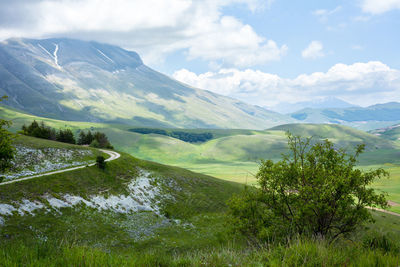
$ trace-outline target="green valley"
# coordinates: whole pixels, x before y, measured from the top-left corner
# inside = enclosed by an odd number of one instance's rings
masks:
[[[200,173],[213,176],[224,180],[248,184],[253,184],[255,180],[254,176],[257,171],[261,159],[269,159],[278,160],[282,154],[287,152],[287,141],[285,132],[289,131],[294,134],[305,136],[314,136],[315,141],[327,138],[332,141],[339,147],[350,149],[356,145],[362,143],[366,144],[366,151],[361,155],[359,164],[360,168],[367,169],[382,166],[390,172],[391,176],[389,180],[382,180],[376,185],[383,189],[390,187],[390,199],[396,202],[400,202],[397,196],[396,184],[400,185],[398,169],[400,165],[400,143],[390,138],[385,138],[344,126],[329,124],[324,125],[310,124],[295,124],[278,126],[267,130],[189,129],[175,129],[190,133],[211,133],[213,137],[208,142],[193,143],[187,142],[168,136],[156,134],[142,134],[130,131],[131,127],[126,125],[65,121],[44,118],[28,115],[2,106],[0,110],[2,116],[13,121],[12,129],[14,132],[20,129],[22,125],[30,122],[34,119],[45,122],[52,127],[68,127],[74,130],[76,134],[81,130],[93,129],[105,132],[116,149],[122,151],[139,158],[188,169]],[[390,208],[394,210],[399,210],[398,206]],[[175,131],[172,129],[163,128],[167,131]]]
[[[132,3],[127,14],[110,23],[106,14],[113,5],[124,8],[124,3],[96,2],[99,7],[80,1],[41,1],[47,12],[40,14],[51,22],[43,36],[56,37],[48,39],[9,38],[0,41],[0,266],[285,266],[399,266],[400,259],[400,105],[397,101],[400,72],[378,61],[360,62],[349,65],[338,63],[325,72],[296,74],[299,68],[310,72],[320,61],[338,57],[330,46],[314,40],[305,48],[291,47],[287,56],[288,46],[259,36],[247,22],[226,14],[227,2],[250,7],[254,19],[260,11],[254,1],[208,1],[180,1],[166,4],[162,15],[143,12],[143,18],[134,12],[147,4]],[[107,23],[108,40],[123,40],[113,28],[117,25],[126,35],[135,34],[135,40],[124,48],[91,40],[102,34],[95,22]],[[188,59],[187,65],[181,66],[177,63],[170,77],[148,67],[137,53],[126,48],[138,46],[151,66],[162,66],[164,61]],[[197,10],[196,14],[211,13],[204,21],[193,16],[194,29],[177,30],[175,26],[187,23],[187,17],[174,21],[175,9]],[[329,29],[327,21],[346,11],[339,6],[332,10],[316,9],[310,13]],[[270,69],[278,72],[291,66],[277,62],[291,54],[299,52],[296,67],[286,78],[277,74],[263,72]],[[86,9],[94,13],[81,19],[68,9],[56,10],[59,2],[66,6],[73,2],[87,15]],[[387,11],[365,11],[371,18],[357,17],[357,22],[378,21],[371,17]],[[84,40],[61,38],[64,27],[68,36],[85,36]],[[363,53],[364,47],[354,44],[352,57]],[[0,9],[1,18],[13,11],[11,2],[10,8]],[[168,36],[167,46],[161,45],[160,34]],[[76,19],[72,26],[54,21]],[[208,20],[215,32],[203,32]],[[7,36],[8,28],[0,28],[1,37]],[[84,32],[73,32],[82,25],[87,25]],[[273,108],[292,113],[283,114],[269,110]],[[212,38],[223,40],[215,48]],[[24,1],[18,1],[18,6],[31,7]],[[261,8],[269,11],[273,0]],[[135,26],[124,24],[133,18]],[[159,50],[149,44],[158,41]],[[231,31],[241,33],[232,39]],[[153,17],[160,21],[147,24]],[[264,65],[269,60],[276,62],[268,66]],[[135,27],[146,27],[136,33]],[[150,36],[151,41],[139,43]],[[203,88],[199,89],[181,81]]]

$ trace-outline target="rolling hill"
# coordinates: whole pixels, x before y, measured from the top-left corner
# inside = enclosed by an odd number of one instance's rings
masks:
[[[10,39],[0,43],[0,95],[8,95],[10,99],[3,104],[34,115],[56,119],[95,122],[109,122],[142,126],[198,128],[234,128],[263,129],[283,123],[294,122],[293,118],[204,90],[197,89],[181,83],[147,67],[137,53],[114,46],[105,44],[60,38],[40,40],[26,39]]]
[[[191,133],[208,133],[212,134],[212,139],[205,142],[190,143],[170,136],[155,134],[143,134],[131,131],[133,129],[131,125],[69,121],[55,120],[22,113],[4,106],[0,106],[0,116],[13,121],[12,130],[16,133],[24,123],[29,123],[34,120],[43,121],[49,126],[57,128],[69,127],[77,134],[79,130],[98,130],[107,134],[113,146],[117,149],[139,158],[175,166],[186,168],[190,170],[220,178],[242,182],[253,182],[258,165],[260,159],[268,159],[279,160],[282,153],[286,152],[287,146],[286,131],[303,136],[313,136],[317,139],[329,139],[339,147],[350,149],[358,144],[366,143],[366,152],[360,156],[360,165],[366,166],[383,164],[387,163],[394,164],[399,164],[400,151],[398,142],[391,140],[342,125],[328,124],[321,125],[313,124],[290,124],[278,126],[265,130],[198,129],[176,129],[177,131]],[[175,131],[169,128],[165,131]]]
[[[369,132],[373,134],[374,134],[383,138],[395,141],[399,141],[400,139],[400,124],[396,124],[384,128],[376,129]]]

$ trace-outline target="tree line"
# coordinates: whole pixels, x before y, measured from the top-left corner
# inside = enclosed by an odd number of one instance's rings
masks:
[[[193,133],[181,131],[169,131],[161,129],[147,128],[132,128],[134,129],[129,129],[129,131],[143,134],[156,134],[168,136],[178,139],[179,139],[185,142],[195,143],[198,142],[205,142],[212,139],[213,138],[213,134],[209,132],[199,133]]]
[[[24,124],[22,127],[22,134],[38,138],[52,140],[66,143],[75,144],[76,142],[73,132],[69,129],[61,129],[57,130],[48,126],[45,125],[43,121],[39,123],[34,120],[31,124],[27,126]]]
[[[44,139],[52,140],[66,143],[82,145],[88,145],[92,147],[101,148],[113,148],[105,134],[97,131],[93,133],[89,130],[86,134],[85,131],[80,131],[79,136],[77,141],[71,129],[59,129],[57,130],[46,125],[43,121],[39,123],[34,120],[31,124],[27,126],[23,124],[21,133],[25,135],[34,137]]]

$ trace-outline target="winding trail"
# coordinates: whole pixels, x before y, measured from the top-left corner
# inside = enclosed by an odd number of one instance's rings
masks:
[[[45,176],[56,174],[79,169],[84,168],[88,166],[93,166],[97,163],[91,163],[93,164],[79,166],[65,169],[59,170],[41,174],[30,176],[13,180],[0,183],[0,186],[3,185],[14,183],[26,180],[28,180],[40,177]],[[106,162],[114,160],[119,158],[120,156],[120,154],[114,151],[99,149],[101,151],[109,155],[110,157],[105,160]]]

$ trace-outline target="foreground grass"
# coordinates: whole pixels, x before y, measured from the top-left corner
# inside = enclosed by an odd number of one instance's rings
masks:
[[[60,244],[60,245],[43,242],[28,246],[22,243],[4,248],[0,251],[0,261],[3,266],[19,266],[23,265],[36,266],[398,266],[400,259],[398,251],[387,251],[380,249],[371,249],[359,244],[344,245],[336,244],[330,244],[322,240],[311,240],[298,238],[290,241],[288,245],[270,245],[266,244],[259,248],[251,247],[243,247],[232,244],[194,251],[168,254],[155,251],[149,251],[144,253],[128,252],[121,254],[106,251],[92,247]]]

